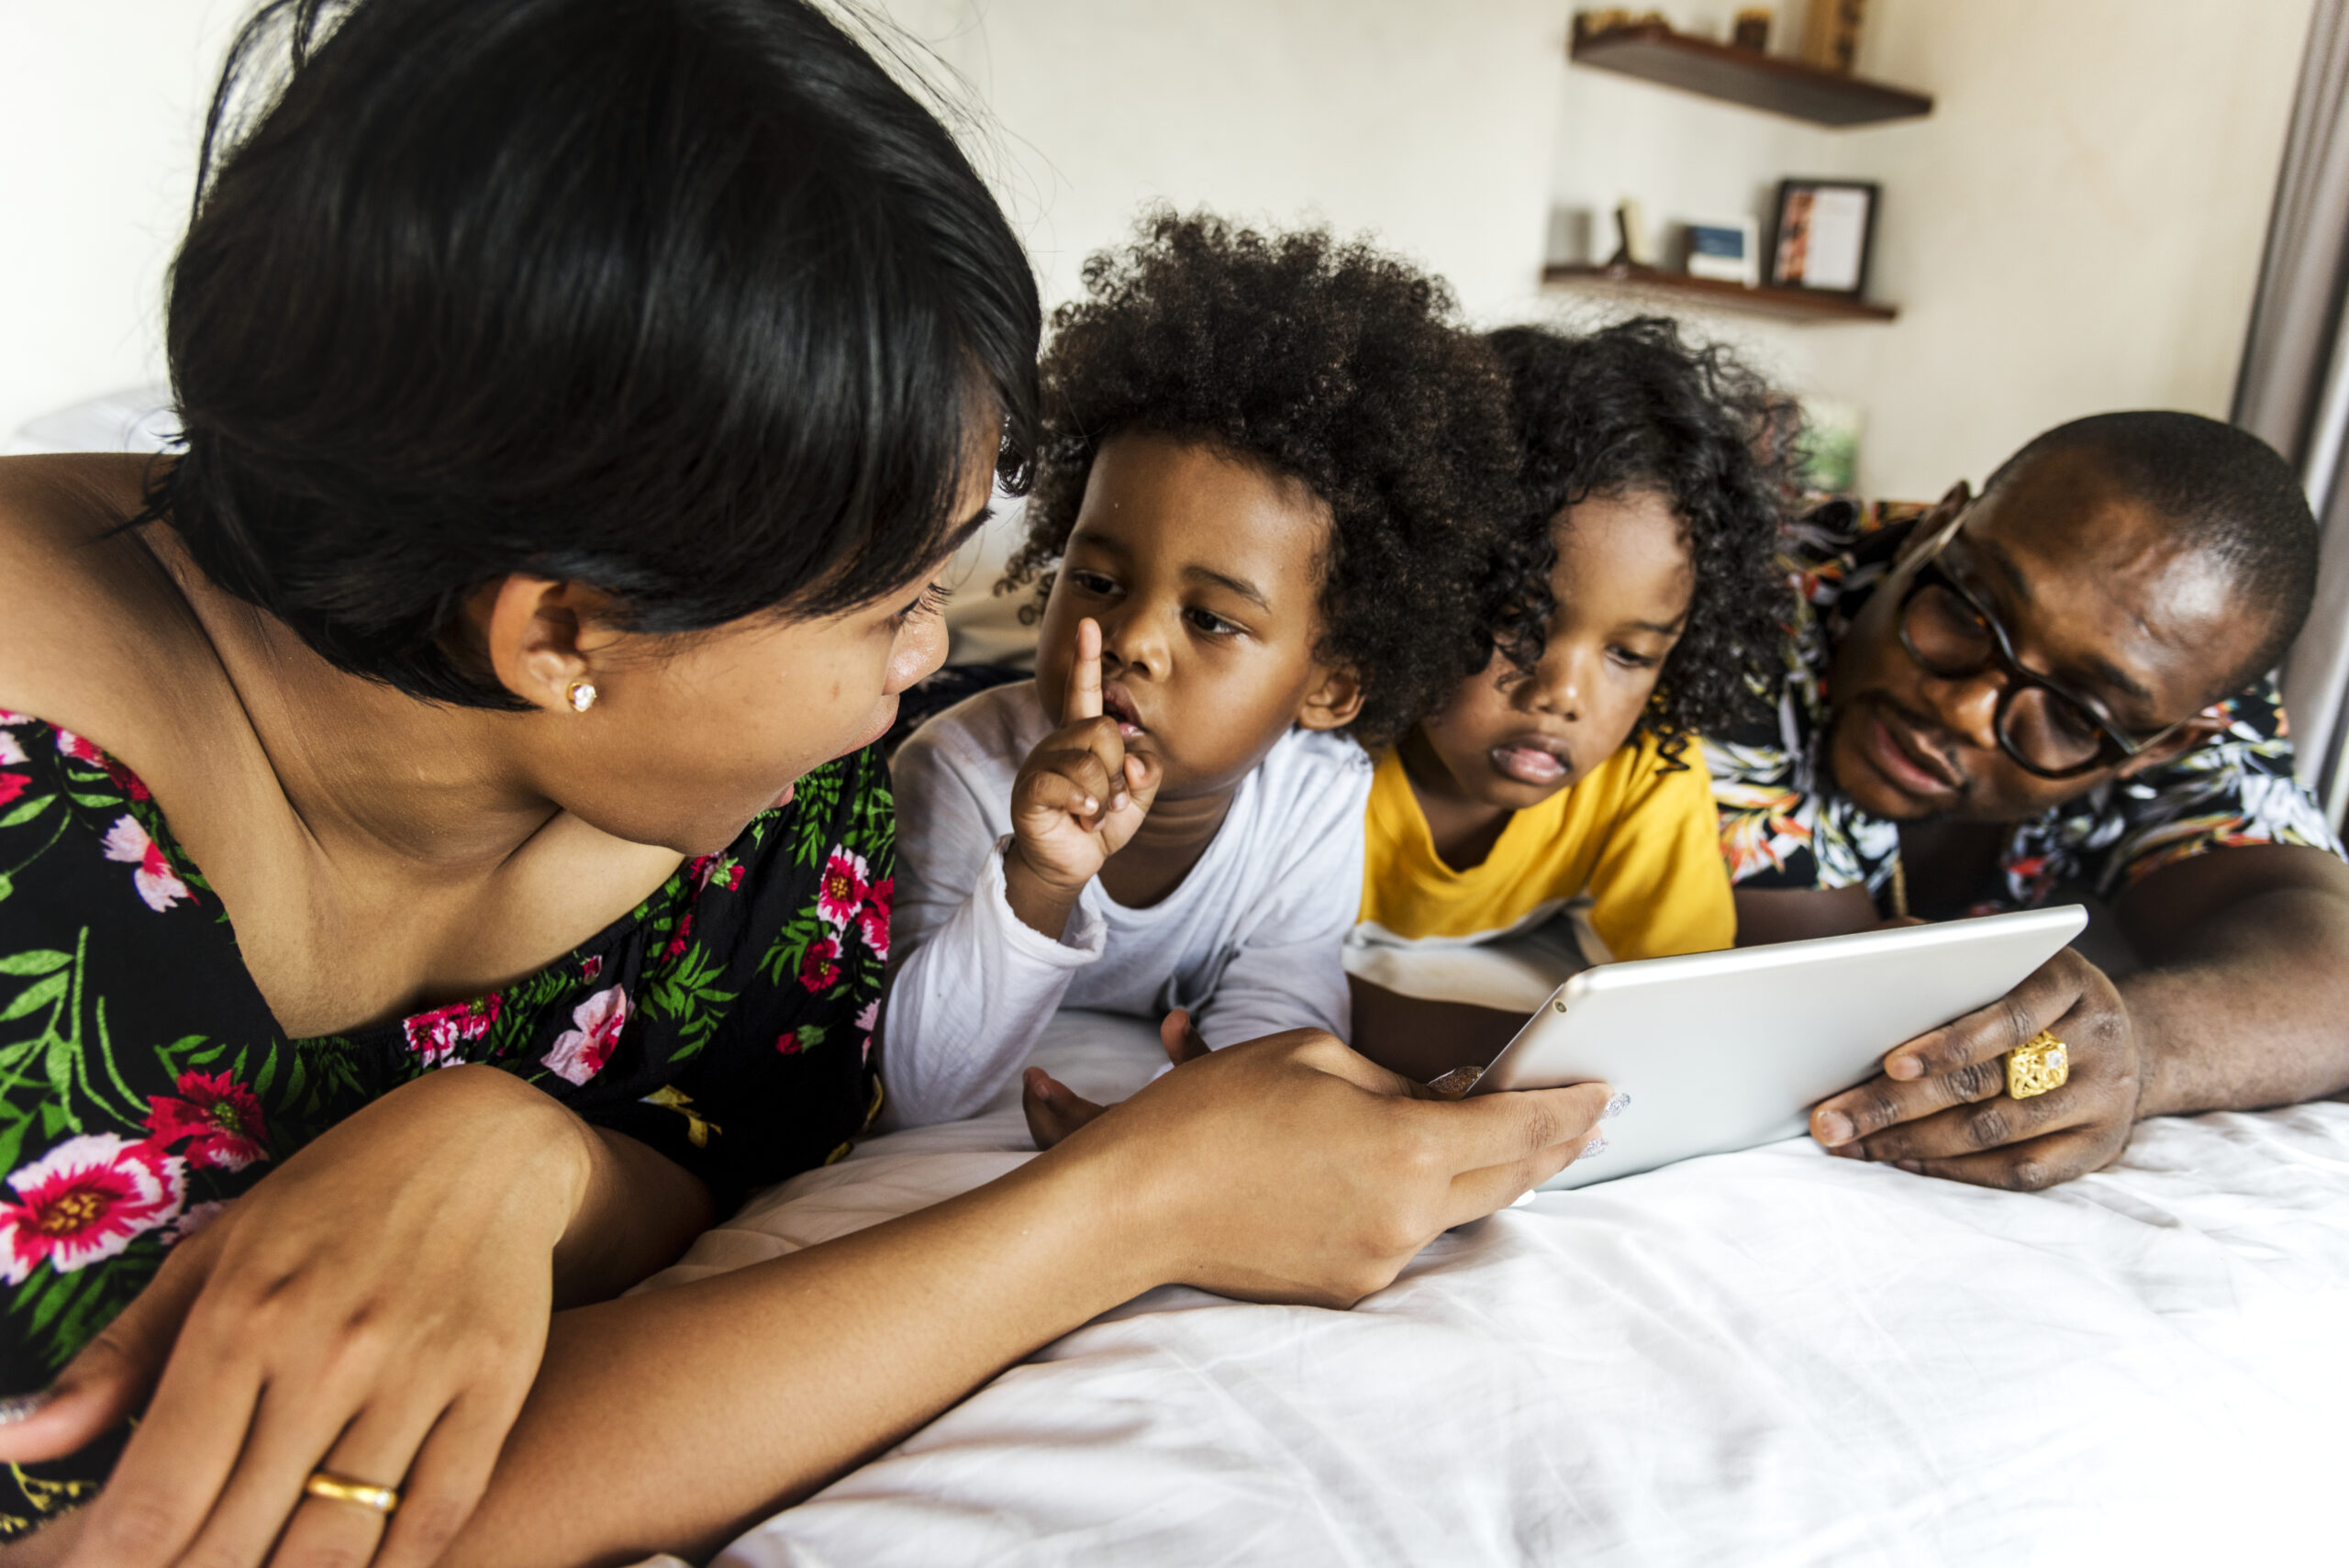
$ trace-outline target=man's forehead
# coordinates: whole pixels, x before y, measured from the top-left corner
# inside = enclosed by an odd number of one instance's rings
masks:
[[[2251,651],[2260,634],[2257,617],[2242,615],[2234,573],[2215,552],[2201,547],[2149,503],[2110,481],[2087,463],[2065,454],[2014,473],[1978,503],[1959,531],[1965,555],[2021,623],[2011,629],[2111,688],[2139,687],[2166,710],[2181,701],[2192,703]]]

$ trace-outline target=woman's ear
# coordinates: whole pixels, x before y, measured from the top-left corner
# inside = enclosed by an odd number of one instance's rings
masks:
[[[1299,706],[1296,722],[1309,730],[1335,730],[1352,722],[1362,709],[1364,695],[1359,680],[1351,672],[1317,666],[1316,682]]]
[[[603,597],[578,584],[515,573],[479,588],[467,606],[480,654],[499,684],[534,706],[550,711],[577,708],[572,694],[578,683],[593,681],[588,651],[584,645],[589,617]]]

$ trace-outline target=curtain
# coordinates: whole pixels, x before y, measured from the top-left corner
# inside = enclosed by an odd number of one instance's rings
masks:
[[[2349,0],[2315,0],[2232,413],[2232,421],[2264,439],[2299,465],[2322,533],[2322,559],[2311,617],[2283,667],[2282,683],[2302,777],[2316,792],[2337,826],[2349,798]]]

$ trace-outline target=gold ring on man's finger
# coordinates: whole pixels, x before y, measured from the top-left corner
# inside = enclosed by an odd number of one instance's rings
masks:
[[[401,1501],[400,1492],[395,1487],[368,1483],[321,1469],[311,1473],[303,1488],[308,1496],[354,1504],[388,1516],[395,1511]]]
[[[2068,1053],[2066,1044],[2043,1029],[2030,1040],[2008,1052],[2005,1060],[2008,1095],[2017,1100],[2040,1095],[2063,1086],[2068,1080]]]

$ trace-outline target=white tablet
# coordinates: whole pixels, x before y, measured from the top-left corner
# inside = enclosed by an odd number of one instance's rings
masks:
[[[1638,1173],[1691,1156],[1738,1150],[1801,1134],[1815,1103],[1875,1075],[1886,1052],[1904,1041],[1998,999],[2064,947],[2087,922],[2084,907],[2072,906],[1773,945],[1598,966],[1573,976],[1537,1011],[1478,1080],[1474,1095],[1601,1080],[1631,1095],[1630,1110],[1604,1127],[1608,1149],[1574,1163],[1544,1186],[1573,1187]]]

